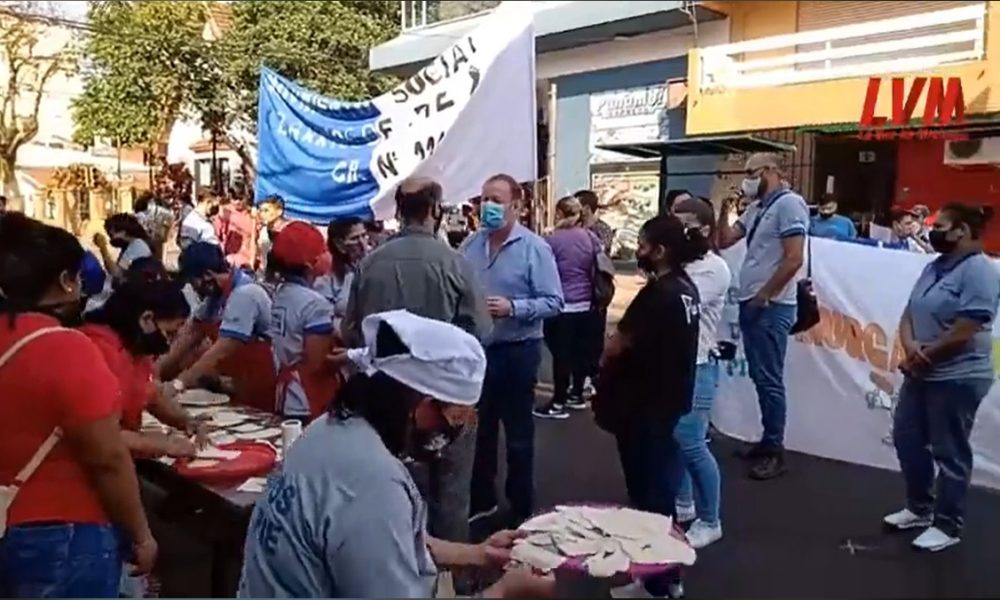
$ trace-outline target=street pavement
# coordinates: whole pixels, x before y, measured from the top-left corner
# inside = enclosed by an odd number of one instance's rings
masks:
[[[916,533],[888,534],[882,531],[881,516],[900,508],[902,485],[898,473],[790,453],[788,475],[775,481],[757,482],[744,477],[746,465],[733,454],[740,444],[722,437],[711,444],[723,473],[722,515],[725,538],[699,553],[698,563],[687,573],[687,596],[695,598],[885,598],[1000,597],[1000,571],[997,567],[996,542],[1000,537],[1000,494],[974,488],[970,493],[967,529],[962,544],[935,555],[917,553],[908,546]],[[614,440],[595,426],[590,411],[581,411],[564,421],[536,421],[536,480],[538,509],[568,502],[624,503],[626,499]],[[208,549],[175,529],[157,527],[162,552],[163,596],[205,596],[209,595]],[[624,272],[618,282],[619,293],[609,313],[609,325],[616,322],[643,279]],[[540,390],[546,390],[547,366],[542,369]]]

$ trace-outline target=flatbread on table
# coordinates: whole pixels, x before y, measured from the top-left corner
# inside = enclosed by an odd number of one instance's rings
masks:
[[[584,565],[590,575],[599,578],[608,578],[613,576],[618,573],[627,572],[631,565],[631,561],[625,553],[619,549],[608,552],[602,551],[589,557],[584,563]]]
[[[217,394],[201,389],[192,389],[181,393],[177,397],[177,401],[183,406],[197,406],[201,407],[218,406],[227,404],[231,401],[228,396],[224,394]]]
[[[239,432],[235,433],[235,437],[244,440],[267,440],[265,439],[280,437],[283,431],[279,428],[268,428],[262,430],[246,432]]]

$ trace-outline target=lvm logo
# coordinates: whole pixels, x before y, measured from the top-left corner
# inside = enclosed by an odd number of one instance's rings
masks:
[[[882,78],[870,78],[861,114],[859,138],[867,140],[932,139],[959,140],[968,139],[968,135],[946,130],[948,126],[965,124],[965,103],[961,79],[956,77],[917,77],[912,80],[909,90],[905,89],[906,81],[902,78],[891,78],[891,117],[876,116],[876,107],[882,82]],[[916,107],[922,96],[925,100],[923,115],[915,120]]]

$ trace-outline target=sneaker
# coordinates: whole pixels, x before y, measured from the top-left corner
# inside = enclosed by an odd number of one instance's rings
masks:
[[[549,403],[543,407],[534,409],[533,413],[535,417],[551,419],[565,419],[569,417],[569,415],[566,411],[563,405],[553,403]]]
[[[498,511],[499,507],[495,505],[490,508],[482,510],[475,512],[470,516],[468,520],[470,524],[480,520],[494,516]]]
[[[762,481],[774,479],[783,475],[787,471],[783,452],[779,450],[777,451],[770,451],[766,456],[759,458],[751,468],[749,475],[751,479]]]
[[[697,516],[694,504],[676,504],[675,509],[677,523],[688,523],[696,520]]]
[[[960,538],[951,536],[936,527],[931,526],[927,529],[912,542],[913,547],[919,550],[933,552],[937,552],[943,550],[960,542]]]
[[[934,521],[930,515],[921,516],[906,508],[896,512],[885,516],[883,520],[884,524],[896,530],[904,530],[930,527]]]
[[[588,407],[588,403],[584,397],[571,395],[568,399],[565,406],[567,409],[578,410],[586,410]]]
[[[583,388],[583,398],[590,398],[596,394],[596,389],[591,378],[587,377],[585,380]]]
[[[687,539],[692,548],[697,550],[705,547],[721,539],[723,534],[721,524],[710,525],[705,522],[700,520],[696,520],[689,529],[686,534]]]

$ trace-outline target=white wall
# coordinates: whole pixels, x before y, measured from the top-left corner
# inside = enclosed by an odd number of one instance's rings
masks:
[[[538,79],[549,79],[571,74],[605,69],[660,60],[685,55],[691,48],[729,43],[729,19],[723,19],[699,24],[697,41],[692,26],[655,32],[617,41],[604,42],[565,50],[544,53],[538,56],[536,70]]]

